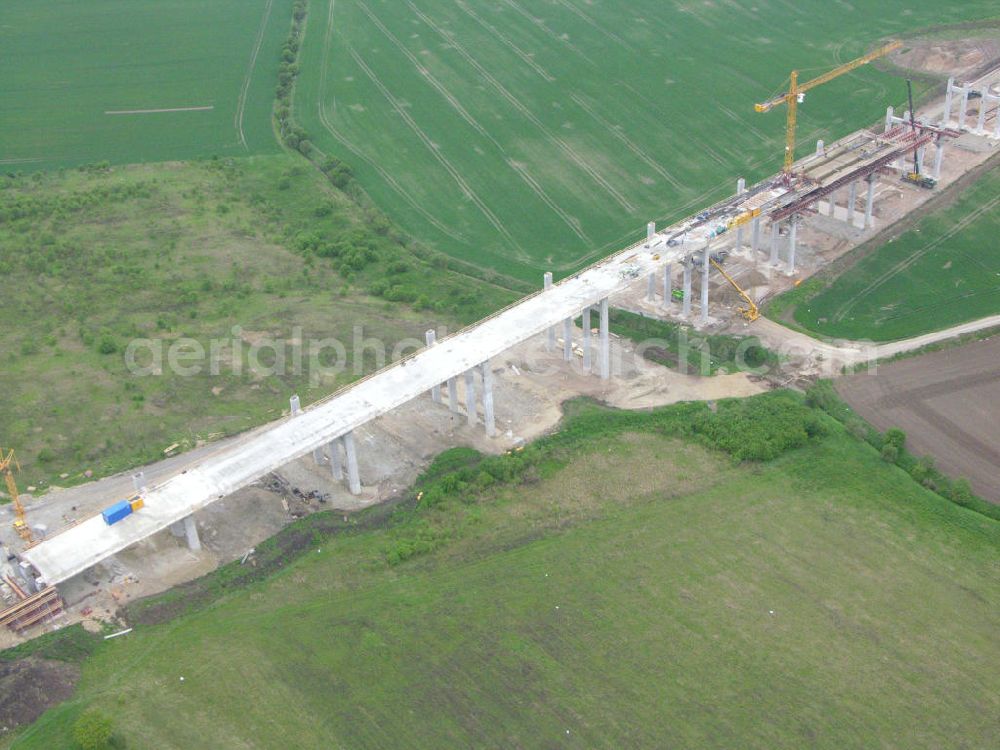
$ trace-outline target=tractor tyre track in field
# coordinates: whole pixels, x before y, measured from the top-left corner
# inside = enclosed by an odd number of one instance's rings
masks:
[[[505,99],[543,134],[549,142],[557,146],[581,169],[585,172],[617,202],[628,213],[635,213],[636,207],[628,200],[564,141],[556,136],[522,103],[477,60],[446,31],[439,26],[409,0],[404,0],[417,17],[443,38]]]
[[[254,45],[251,57],[241,88],[238,98],[236,111],[234,115],[234,125],[236,129],[239,143],[244,149],[249,150],[243,128],[243,122],[246,102],[257,60],[267,28],[274,0],[267,0]]]
[[[324,38],[320,74],[319,92],[317,96],[318,117],[323,127],[330,135],[353,155],[374,169],[390,188],[434,227],[448,237],[458,242],[467,243],[469,239],[450,227],[432,214],[405,189],[391,173],[369,157],[343,134],[334,127],[327,116],[323,103],[323,95],[326,90],[327,72],[329,68],[330,48],[334,29],[333,20],[336,0],[330,0],[328,7],[328,15]]]
[[[623,39],[599,24],[582,10],[567,0],[555,0],[556,4],[564,8],[572,13],[603,35],[628,50],[629,46]]]
[[[546,81],[550,83],[558,80],[532,58],[530,54],[524,51],[498,29],[473,11],[464,0],[456,0],[456,6],[483,28],[492,36],[498,40],[514,52],[514,54]]]
[[[437,146],[409,114],[406,109],[366,63],[353,47],[349,46],[349,52],[356,63],[389,103],[397,114],[424,145],[431,154],[449,174],[465,196],[472,201],[491,225],[524,257],[528,257],[501,221],[466,181],[459,170],[443,155]]]
[[[595,61],[587,55],[570,41],[567,36],[560,35],[548,27],[544,19],[533,16],[530,12],[523,8],[512,0],[502,0],[506,5],[522,16],[532,24],[541,30],[552,39],[575,53],[592,65],[596,65]]]
[[[953,225],[943,234],[933,240],[922,248],[888,269],[857,294],[849,298],[837,309],[832,318],[836,322],[842,321],[846,315],[860,300],[901,272],[910,267],[928,253],[966,228],[980,216],[996,207],[1000,202],[1000,195],[988,202],[978,207]]]

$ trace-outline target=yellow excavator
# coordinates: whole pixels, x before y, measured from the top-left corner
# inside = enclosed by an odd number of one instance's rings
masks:
[[[3,473],[9,495],[14,508],[15,518],[13,525],[19,536],[29,544],[35,542],[32,533],[26,521],[24,508],[20,501],[19,495],[13,474],[14,470],[20,471],[20,466],[15,456],[13,449],[6,451],[0,448],[0,472]]]
[[[715,259],[710,258],[710,262],[732,286],[747,304],[747,306],[738,309],[743,318],[750,322],[757,320],[760,316],[760,312],[758,306],[748,293],[741,288],[736,282],[722,267]]]

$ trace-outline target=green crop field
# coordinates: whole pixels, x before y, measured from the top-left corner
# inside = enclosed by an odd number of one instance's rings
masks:
[[[318,531],[320,515],[304,521],[288,539],[302,554],[269,578],[236,563],[207,579],[134,610],[135,632],[97,645],[72,701],[51,710],[10,744],[19,749],[69,747],[68,735],[79,713],[95,708],[113,717],[116,735],[130,750],[176,748],[692,747],[701,748],[990,747],[995,741],[1000,702],[998,662],[1000,524],[932,495],[828,418],[805,408],[785,392],[741,403],[721,402],[717,415],[701,404],[680,405],[641,416],[574,404],[575,415],[558,434],[515,455],[477,464],[470,451],[453,451],[416,487],[429,490],[415,510],[404,506],[373,524],[361,519],[329,537]],[[697,423],[756,445],[768,433],[779,442],[817,419],[827,431],[765,463],[737,464],[727,456],[678,435]]]
[[[755,114],[752,104],[777,91],[793,66],[807,76],[857,56],[882,37],[903,34],[931,24],[971,19],[997,13],[995,2],[953,3],[946,14],[940,2],[881,2],[859,7],[841,3],[760,1],[750,6],[715,2],[674,5],[658,1],[510,0],[488,4],[457,0],[311,0],[295,103],[296,116],[316,145],[351,164],[364,187],[407,232],[446,253],[534,281],[543,267],[566,273],[638,237],[648,220],[674,219],[735,189],[736,177],[761,178],[779,169],[784,120],[781,113]],[[830,139],[872,122],[906,98],[902,80],[868,67],[810,93],[801,113],[799,136],[804,151],[818,138]]]
[[[794,304],[794,321],[809,331],[833,337],[887,341],[919,335],[1000,312],[1000,198],[1000,172],[995,167],[958,194],[953,203],[933,211],[905,233],[867,255],[868,248],[861,248],[862,259],[827,284],[821,280],[799,289],[778,307]]]
[[[5,171],[44,169],[95,162],[130,163],[276,151],[277,147],[270,120],[281,43],[289,31],[292,0],[85,0],[5,0],[0,18],[0,44],[4,51],[3,74],[0,78],[0,167]]]

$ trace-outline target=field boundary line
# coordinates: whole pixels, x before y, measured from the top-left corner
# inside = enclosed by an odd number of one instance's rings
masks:
[[[206,105],[202,106],[142,109],[126,110],[114,110],[104,111],[104,115],[121,115],[150,114],[184,112],[209,111],[214,110],[214,105]]]
[[[238,141],[245,149],[249,151],[243,128],[243,121],[247,95],[250,87],[257,60],[263,41],[273,5],[273,0],[267,0],[253,49],[249,65],[246,72],[237,101],[237,108],[234,118],[234,126],[237,131]]]

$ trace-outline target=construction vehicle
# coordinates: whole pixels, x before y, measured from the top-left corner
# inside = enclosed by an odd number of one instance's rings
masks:
[[[742,307],[738,309],[743,318],[750,322],[757,320],[760,316],[760,312],[758,306],[748,293],[741,288],[737,283],[722,267],[714,258],[710,258],[711,265],[715,267],[737,292],[747,304],[747,307]]]
[[[920,174],[920,169],[919,148],[915,146],[913,156],[913,171],[904,173],[901,178],[905,181],[925,189],[933,189],[938,182],[934,179]],[[907,85],[910,123],[913,133],[917,134],[917,128],[912,93],[912,84],[910,79],[906,80]]]
[[[20,466],[15,456],[13,449],[6,451],[0,448],[0,470],[3,474],[15,513],[14,527],[19,536],[28,544],[32,544],[34,540],[32,533],[26,521],[24,508],[20,500],[13,474],[14,470],[20,471]]]
[[[791,178],[794,161],[795,141],[797,118],[797,106],[804,101],[804,96],[807,91],[883,56],[901,47],[902,43],[897,41],[888,44],[870,53],[838,67],[818,77],[803,84],[798,84],[798,71],[792,71],[790,75],[790,84],[787,92],[769,100],[755,105],[755,111],[764,113],[782,104],[787,105],[786,134],[783,174],[787,181]]]
[[[739,227],[747,223],[761,214],[761,210],[759,207],[747,211],[731,219],[727,224],[727,229],[731,230]]]

